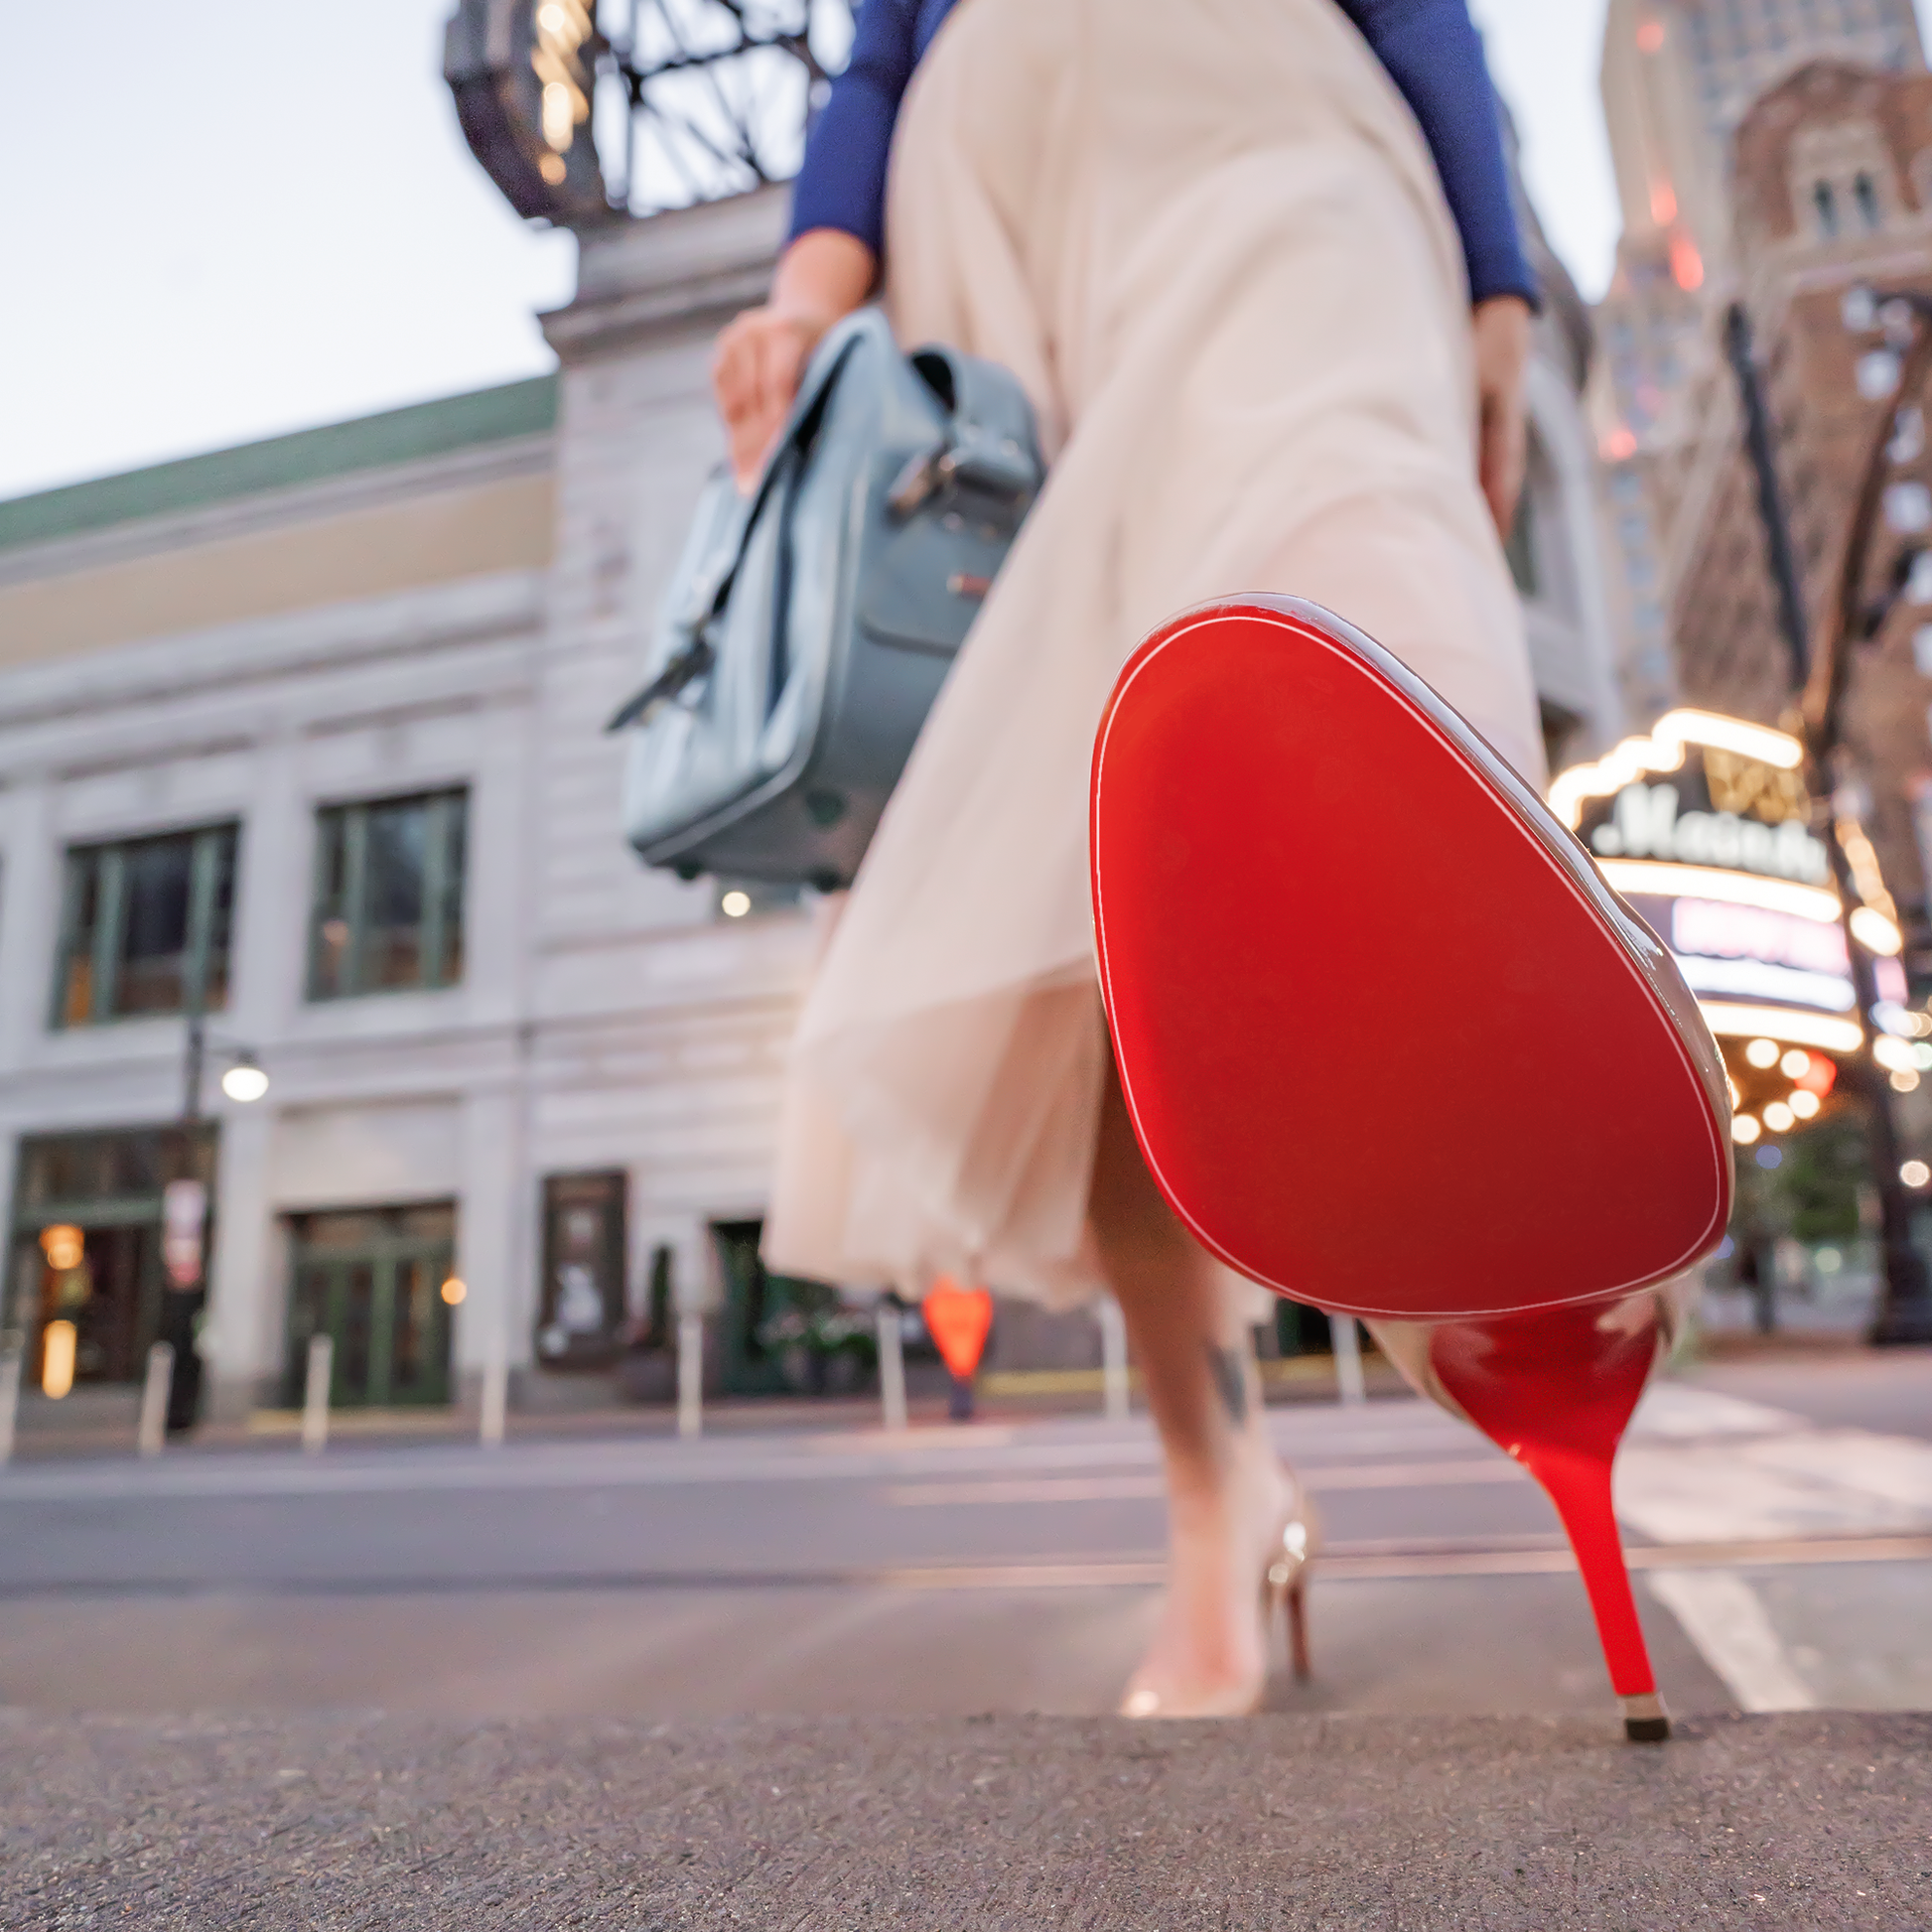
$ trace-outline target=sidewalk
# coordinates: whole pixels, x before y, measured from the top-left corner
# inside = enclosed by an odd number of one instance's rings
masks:
[[[1279,1927],[1414,1928],[1917,1927],[1932,1922],[1932,1717],[1845,1715],[1699,1720],[1662,1747],[1622,1745],[1599,1721],[1282,1718],[1167,1725],[1042,1719],[457,1724],[382,1716],[172,1721],[0,1719],[0,1926],[121,1924],[192,1929],[405,1925],[415,1932],[525,1928],[1093,1928],[1093,1932]]]
[[[713,1398],[703,1408],[703,1433],[724,1436],[824,1431],[842,1433],[878,1427],[882,1409],[876,1392],[853,1396]],[[1101,1370],[1010,1370],[982,1376],[976,1386],[976,1420],[987,1424],[1098,1416],[1104,1411]],[[20,1462],[134,1453],[137,1396],[131,1392],[108,1416],[67,1416],[32,1393],[23,1399],[14,1455]],[[505,1437],[513,1441],[675,1438],[677,1414],[673,1406],[615,1400],[575,1409],[512,1410],[505,1419]],[[481,1420],[474,1407],[336,1409],[330,1417],[330,1441],[372,1447],[475,1441]],[[300,1411],[260,1409],[241,1422],[200,1424],[187,1438],[172,1439],[168,1450],[232,1451],[300,1441]],[[1260,1363],[1268,1405],[1333,1402],[1336,1385],[1331,1357],[1308,1356]],[[1373,1351],[1363,1361],[1369,1399],[1404,1398],[1409,1392],[1395,1369]],[[908,1421],[915,1427],[944,1427],[948,1420],[946,1395],[913,1391],[907,1405]],[[1134,1408],[1142,1408],[1138,1371],[1132,1377]]]

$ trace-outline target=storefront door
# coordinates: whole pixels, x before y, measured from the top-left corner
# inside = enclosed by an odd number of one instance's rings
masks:
[[[450,1399],[454,1308],[461,1292],[454,1283],[455,1207],[438,1204],[319,1213],[295,1217],[292,1224],[293,1274],[284,1401],[293,1408],[303,1400],[309,1340],[319,1332],[334,1340],[331,1406],[346,1408],[444,1404]]]
[[[27,1385],[46,1387],[48,1330],[64,1322],[70,1330],[60,1350],[62,1386],[136,1383],[144,1375],[148,1348],[162,1331],[163,1280],[161,1234],[163,1188],[187,1164],[206,1184],[213,1179],[215,1143],[212,1129],[199,1129],[191,1146],[177,1130],[151,1129],[120,1132],[27,1137],[21,1144],[4,1325],[19,1328],[27,1339]],[[78,1256],[68,1251],[78,1234]]]

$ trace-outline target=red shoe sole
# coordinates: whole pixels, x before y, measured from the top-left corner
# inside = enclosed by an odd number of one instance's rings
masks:
[[[1466,723],[1386,651],[1330,614],[1296,600],[1249,596],[1188,611],[1149,636],[1124,668],[1099,728],[1092,774],[1091,845],[1099,970],[1126,1096],[1149,1166],[1173,1206],[1206,1246],[1253,1279],[1291,1297],[1347,1312],[1428,1319],[1591,1301],[1669,1278],[1717,1245],[1728,1215],[1732,1171],[1722,1061],[1667,951],[1606,888],[1582,847]]]

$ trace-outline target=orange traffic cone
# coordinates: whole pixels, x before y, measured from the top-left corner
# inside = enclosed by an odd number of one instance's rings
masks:
[[[970,1420],[973,1410],[973,1376],[977,1370],[993,1317],[993,1298],[986,1288],[963,1289],[949,1277],[941,1276],[928,1291],[921,1306],[924,1322],[953,1378],[949,1414],[954,1421]]]

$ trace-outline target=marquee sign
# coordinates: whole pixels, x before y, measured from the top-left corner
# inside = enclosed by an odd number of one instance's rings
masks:
[[[1834,1052],[1855,1052],[1864,1041],[1838,896],[1825,843],[1811,830],[1811,806],[1801,775],[1802,747],[1787,735],[1713,714],[1682,709],[1661,719],[1647,738],[1627,740],[1598,761],[1564,772],[1551,787],[1551,803],[1595,857],[1605,878],[1669,947],[1716,1035],[1775,1039]],[[1881,1000],[1901,1013],[1906,997],[1899,928],[1866,841],[1856,831],[1845,839],[1863,901],[1852,912],[1853,936],[1872,957]]]
[[[453,92],[463,131],[472,151],[520,215],[572,226],[607,219],[612,211],[594,138],[592,103],[598,57],[605,48],[595,26],[594,0],[460,0],[446,28],[445,77]]]

